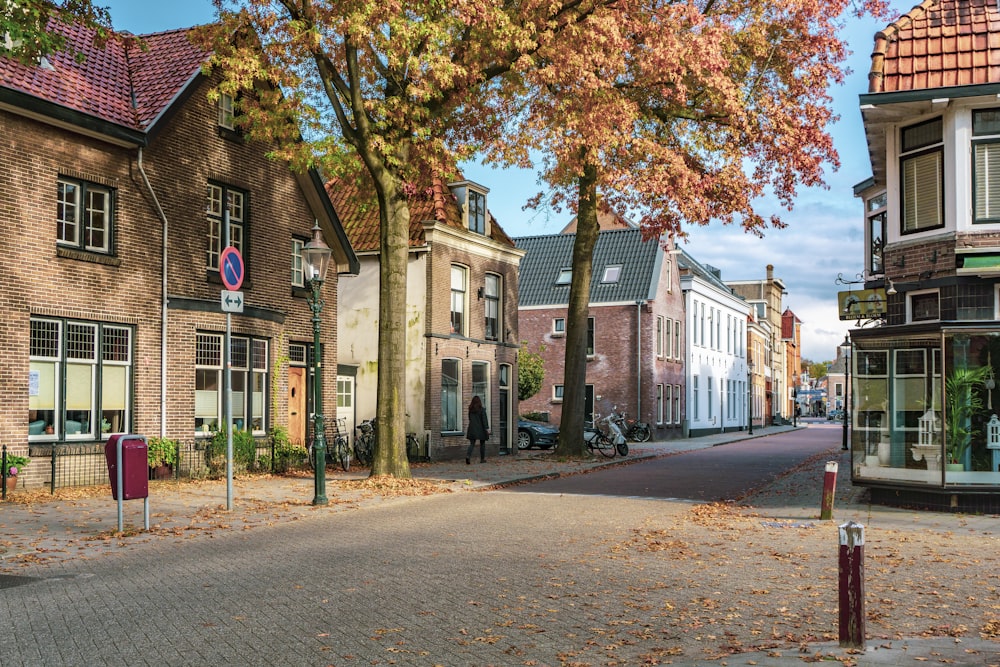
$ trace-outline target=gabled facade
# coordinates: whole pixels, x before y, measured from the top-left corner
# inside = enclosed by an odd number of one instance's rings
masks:
[[[786,340],[783,334],[783,315],[782,298],[786,291],[785,283],[774,275],[774,266],[769,264],[766,268],[766,275],[765,279],[726,281],[726,285],[737,295],[741,297],[756,310],[758,321],[767,322],[771,338],[770,343],[770,352],[766,367],[756,370],[764,376],[767,408],[767,413],[764,418],[767,424],[780,423],[791,419],[793,378],[786,351]]]
[[[984,0],[925,0],[875,36],[869,91],[859,97],[873,176],[854,188],[863,205],[865,287],[888,307],[883,327],[854,329],[850,391],[852,467],[854,482],[872,487],[873,499],[953,507],[987,508],[1000,504],[1000,433],[990,422],[996,409],[995,380],[1000,367],[1000,78],[997,67],[1000,15],[997,3]]]
[[[600,231],[594,252],[589,304],[586,409],[587,420],[596,412],[603,416],[616,409],[649,424],[654,439],[680,438],[684,406],[683,363],[686,343],[683,327],[683,304],[673,245],[665,250],[656,239],[643,242],[641,230],[633,227]],[[562,413],[566,323],[575,233],[516,238],[517,246],[526,252],[520,271],[519,305],[522,341],[531,352],[540,353],[545,362],[545,375],[540,393],[521,402],[521,413],[548,413],[550,422],[560,424]]]
[[[786,308],[782,315],[782,337],[785,353],[785,365],[787,380],[787,396],[783,398],[787,404],[783,413],[793,420],[800,414],[800,408],[797,395],[801,384],[801,322],[790,308]]]
[[[243,311],[232,315],[234,424],[263,437],[273,425],[304,429],[308,391],[289,399],[290,365],[305,365],[312,338],[311,314],[296,278],[298,252],[316,220],[333,252],[323,330],[325,362],[335,368],[337,342],[334,324],[336,273],[356,270],[356,259],[315,173],[299,175],[265,157],[267,147],[245,141],[233,124],[232,107],[222,108],[206,99],[213,80],[200,72],[207,55],[190,44],[187,29],[142,36],[148,50],[111,40],[103,51],[93,48],[91,34],[77,27],[65,29],[71,48],[33,67],[0,58],[0,210],[4,211],[0,236],[0,336],[4,345],[0,440],[41,454],[55,446],[100,446],[110,433],[127,432],[185,440],[206,437],[223,424],[224,314],[220,311],[223,285],[218,269],[227,218],[230,242],[244,258]],[[27,484],[42,482],[49,472],[42,466],[27,467]],[[73,59],[74,50],[87,55],[81,64]],[[335,400],[332,376],[327,401]]]
[[[517,300],[519,262],[523,254],[488,211],[488,189],[469,180],[447,184],[437,181],[428,190],[412,197],[407,284],[406,379],[404,388],[407,432],[415,433],[433,459],[465,457],[467,409],[472,397],[479,394],[491,422],[491,437],[486,446],[494,453],[510,451],[516,436],[518,323]],[[338,414],[352,423],[375,416],[378,378],[379,258],[378,211],[372,196],[329,182],[327,189],[360,260],[360,275],[342,280],[339,285],[340,391]]]
[[[752,382],[747,347],[754,340],[747,330],[749,310],[748,304],[723,282],[720,270],[699,263],[683,250],[679,258],[686,319],[685,335],[689,343],[685,360],[687,394],[685,424],[688,435],[695,437],[709,434],[747,429],[750,418],[748,400],[753,400],[755,393],[748,382]],[[756,409],[754,414],[764,414]]]

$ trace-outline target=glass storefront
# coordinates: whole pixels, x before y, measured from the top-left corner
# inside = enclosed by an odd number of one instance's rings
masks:
[[[885,337],[856,336],[851,356],[850,428],[853,478],[856,482],[939,487],[1000,487],[1000,401],[995,379],[1000,363],[1000,332],[943,330],[940,334]]]

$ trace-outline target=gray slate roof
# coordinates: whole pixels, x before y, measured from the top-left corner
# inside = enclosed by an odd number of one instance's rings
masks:
[[[658,279],[665,253],[656,238],[643,242],[640,229],[616,229],[600,231],[594,252],[590,297],[590,303],[632,302],[654,298]],[[514,238],[516,246],[526,251],[519,270],[519,306],[568,305],[570,285],[555,285],[561,269],[571,267],[576,234],[557,234],[553,235]],[[623,265],[618,283],[601,283],[605,266]]]
[[[732,294],[734,290],[726,284],[722,279],[719,270],[709,265],[703,265],[696,260],[687,252],[682,249],[678,258],[678,267],[682,273],[682,278],[685,271],[724,292]]]

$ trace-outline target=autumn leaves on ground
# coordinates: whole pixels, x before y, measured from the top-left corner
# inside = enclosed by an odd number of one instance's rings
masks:
[[[727,504],[677,505],[672,512],[638,520],[624,538],[594,536],[586,558],[570,564],[554,553],[527,566],[548,571],[542,591],[529,596],[495,593],[496,624],[489,632],[468,630],[470,634],[455,639],[462,643],[502,637],[506,626],[536,624],[542,633],[546,617],[570,605],[598,604],[609,611],[605,621],[579,649],[559,656],[564,665],[619,664],[622,646],[641,647],[646,664],[667,664],[760,650],[775,655],[799,655],[799,646],[838,640],[838,523],[768,518],[753,508]],[[961,515],[955,515],[953,532],[867,529],[865,549],[867,635],[872,643],[913,637],[1000,638],[1000,560],[993,535],[965,529]],[[188,539],[216,531],[265,528],[275,522],[301,519],[311,508],[301,501],[278,503],[246,499],[234,514],[212,506],[186,518],[154,514],[152,534],[104,532],[53,548],[52,535],[37,535],[35,552],[6,558],[5,571],[51,558],[93,558],[110,549],[126,548],[137,540]],[[408,495],[424,495],[454,491],[448,485],[425,481],[333,481],[330,490],[331,503],[348,507]],[[74,503],[106,488],[61,494],[54,502]],[[54,499],[46,494],[17,494],[18,502],[38,503],[39,510]],[[840,650],[823,658],[853,664],[850,652]],[[800,654],[803,659],[818,659],[813,648]]]

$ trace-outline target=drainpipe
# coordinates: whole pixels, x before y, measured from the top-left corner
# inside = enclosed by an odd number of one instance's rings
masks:
[[[644,300],[636,300],[637,312],[637,402],[635,420],[642,420],[641,411],[641,379],[642,375],[641,358],[641,308],[647,302]]]
[[[151,197],[158,216],[162,223],[161,284],[161,363],[160,374],[161,378],[160,387],[161,394],[160,401],[160,437],[166,437],[166,406],[167,382],[167,253],[168,221],[143,168],[143,149],[139,146],[138,151],[137,167],[143,181]]]

